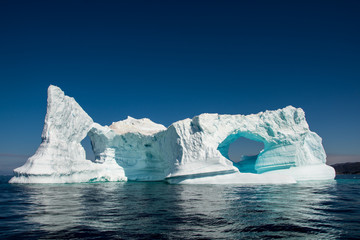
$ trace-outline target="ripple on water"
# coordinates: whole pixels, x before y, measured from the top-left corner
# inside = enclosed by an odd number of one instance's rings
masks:
[[[106,238],[131,239],[230,239],[253,238],[271,239],[280,238],[337,239],[360,238],[360,190],[360,179],[339,179],[331,182],[314,182],[286,185],[226,186],[218,185],[171,185],[160,183],[112,183],[21,185],[0,184],[0,238],[33,238],[38,239],[63,238],[100,239]]]

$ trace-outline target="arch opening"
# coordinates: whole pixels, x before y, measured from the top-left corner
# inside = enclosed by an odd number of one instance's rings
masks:
[[[227,138],[219,145],[218,149],[224,157],[228,159],[233,162],[234,166],[238,168],[241,172],[254,173],[258,173],[255,169],[255,165],[258,157],[261,152],[262,152],[264,148],[264,144],[261,140],[254,137],[249,137],[242,134],[233,134]]]
[[[94,155],[92,144],[89,136],[87,135],[81,142],[81,144],[83,147],[85,151],[86,157],[86,159],[91,161],[94,162],[95,162],[95,153]]]

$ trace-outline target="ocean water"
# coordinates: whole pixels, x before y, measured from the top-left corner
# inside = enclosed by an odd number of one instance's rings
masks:
[[[6,183],[8,177],[2,177],[0,187],[0,239],[62,239],[66,238],[91,239],[231,239],[272,239],[276,238],[295,239],[360,239],[360,178],[356,176],[339,176],[336,181],[308,182],[286,185],[259,185],[247,186],[225,185],[171,185],[163,183],[119,183],[49,184],[13,185]]]

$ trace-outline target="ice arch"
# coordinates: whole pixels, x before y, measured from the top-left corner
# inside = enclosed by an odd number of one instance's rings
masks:
[[[229,144],[237,138],[241,136],[252,140],[259,141],[264,143],[264,151],[259,155],[255,165],[255,170],[259,173],[275,170],[312,165],[325,164],[326,155],[321,143],[321,138],[315,133],[310,131],[302,109],[289,106],[285,108],[273,111],[267,111],[256,114],[246,115],[230,115],[208,114],[202,114],[193,118],[189,124],[191,127],[193,134],[187,136],[182,142],[187,146],[193,146],[191,153],[188,148],[183,159],[189,161],[206,157],[204,161],[211,159],[218,159],[219,165],[225,166],[229,161],[227,158],[227,152]],[[181,131],[186,126],[176,126]],[[200,152],[203,157],[199,156]],[[181,123],[179,121],[176,125]]]
[[[302,180],[333,179],[335,175],[334,169],[325,164],[326,156],[319,136],[310,130],[306,121],[304,111],[300,108],[288,107],[273,111],[267,111],[249,115],[236,115],[202,114],[193,118],[177,121],[167,128],[148,119],[138,119],[130,118],[114,123],[112,127],[102,126],[94,122],[73,98],[66,96],[60,88],[51,85],[48,90],[48,98],[47,111],[42,137],[42,142],[35,154],[22,166],[14,170],[15,175],[9,182],[14,183],[51,183],[105,181],[126,181],[127,179],[139,181],[165,181],[173,183],[291,183]],[[258,157],[254,166],[257,174],[241,173],[226,156],[229,144],[240,136],[264,143],[264,149]],[[92,162],[86,159],[85,152],[81,142],[88,133],[91,140],[96,160]]]
[[[240,172],[254,173],[258,173],[255,169],[255,167],[256,161],[258,157],[264,149],[264,145],[263,142],[257,139],[253,135],[249,134],[245,134],[240,132],[229,135],[222,143],[219,144],[218,149],[222,155],[231,161],[232,161],[234,166],[239,169]],[[240,140],[250,142],[261,142],[263,146],[262,147],[260,151],[259,151],[255,154],[244,154],[238,159],[232,159],[229,154],[230,150],[230,146]],[[239,148],[243,148],[242,144]],[[239,147],[239,144],[237,144],[236,147]],[[245,136],[248,135],[250,136]]]
[[[228,155],[229,151],[230,145],[236,141],[237,140],[243,137],[244,138],[250,140],[252,140],[258,142],[262,142],[263,144],[263,141],[255,136],[249,133],[237,132],[230,134],[224,141],[219,144],[218,149],[223,156],[230,160],[229,153]]]

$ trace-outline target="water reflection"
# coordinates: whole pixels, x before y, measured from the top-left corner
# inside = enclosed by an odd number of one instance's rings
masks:
[[[12,190],[22,197],[18,198],[19,206],[8,210],[8,215],[18,215],[16,224],[23,223],[21,236],[49,238],[95,238],[99,237],[126,238],[193,239],[202,238],[221,239],[293,237],[326,239],[353,236],[359,234],[355,223],[359,221],[359,198],[355,199],[350,193],[356,190],[359,192],[359,185],[343,184],[333,182],[310,182],[301,184],[260,186],[184,185],[169,185],[161,183],[115,183],[51,185],[19,185]],[[349,188],[348,194],[341,194],[345,187]],[[344,224],[349,224],[345,231]]]
[[[270,238],[283,237],[305,237],[309,235],[315,235],[319,238],[326,238],[329,233],[321,223],[326,223],[330,217],[326,212],[326,203],[336,197],[328,193],[329,189],[333,188],[335,183],[300,184],[275,186],[264,186],[256,188],[251,187],[247,188],[241,188],[234,192],[227,192],[230,195],[229,206],[227,213],[229,218],[238,220],[231,230],[238,230],[234,237],[240,237],[249,236],[260,232],[265,236]],[[242,211],[236,211],[236,207],[244,210]],[[339,234],[336,231],[335,235]]]

